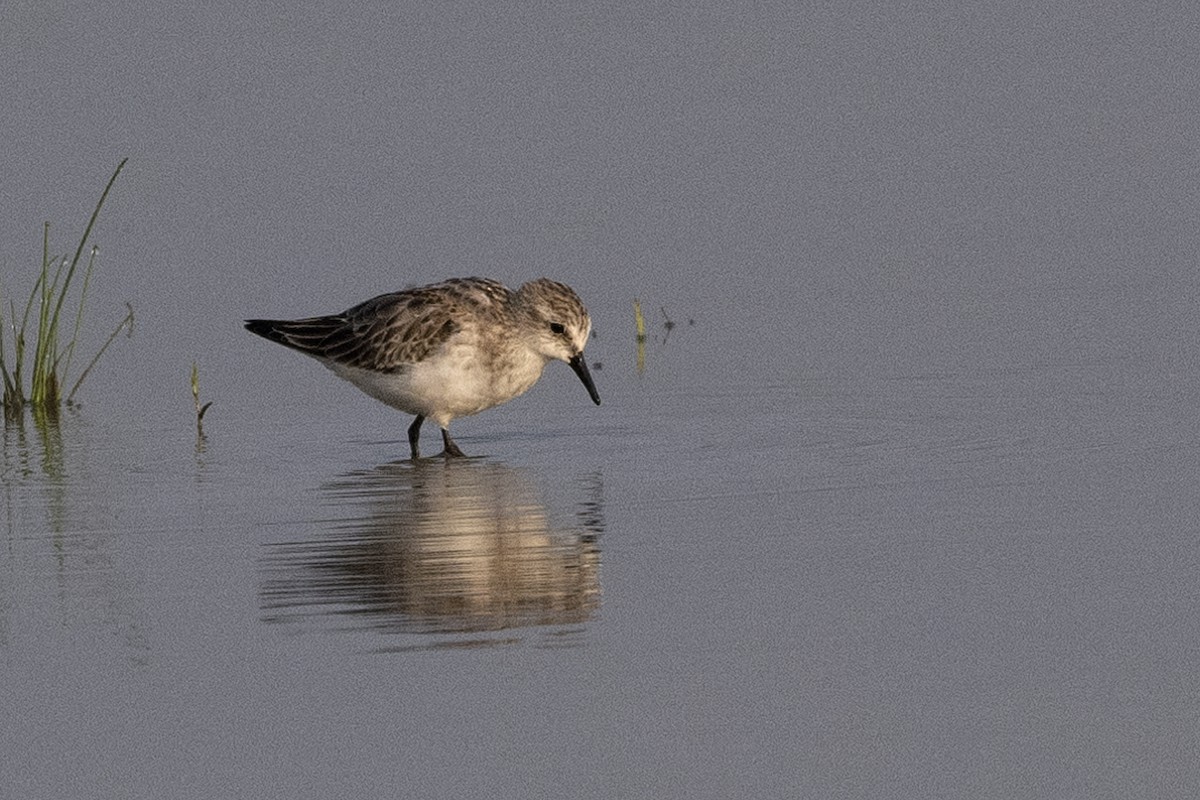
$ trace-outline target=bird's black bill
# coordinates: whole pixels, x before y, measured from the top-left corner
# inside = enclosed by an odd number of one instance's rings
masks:
[[[588,369],[582,353],[580,353],[569,360],[568,364],[580,379],[584,385],[595,404],[600,405],[601,401]]]

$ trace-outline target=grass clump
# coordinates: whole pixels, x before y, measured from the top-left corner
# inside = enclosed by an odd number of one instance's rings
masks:
[[[133,309],[127,305],[128,311],[67,390],[82,323],[91,276],[99,250],[95,245],[88,248],[87,244],[104,203],[127,159],[123,159],[114,171],[96,205],[72,256],[51,256],[49,243],[50,222],[44,224],[41,270],[20,314],[11,298],[7,301],[8,315],[4,314],[4,303],[0,299],[0,372],[4,381],[3,403],[6,420],[19,417],[27,405],[38,415],[56,416],[63,402],[70,403],[83,381],[123,328],[133,329]],[[30,334],[34,337],[29,392],[25,387],[26,352]],[[66,304],[73,285],[80,285],[73,315]],[[63,323],[71,325],[69,339],[63,335]],[[7,336],[11,336],[12,355],[10,360]]]

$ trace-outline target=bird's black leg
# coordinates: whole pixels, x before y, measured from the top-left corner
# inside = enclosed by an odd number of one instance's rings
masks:
[[[410,445],[412,459],[419,459],[419,445],[420,429],[425,419],[423,415],[418,415],[408,429],[408,437]]]
[[[447,457],[466,457],[459,447],[452,441],[446,428],[441,429],[444,442],[444,451],[443,455]]]

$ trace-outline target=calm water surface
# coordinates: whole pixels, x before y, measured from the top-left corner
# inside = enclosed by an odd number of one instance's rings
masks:
[[[594,410],[564,367],[511,408],[460,425],[462,447],[488,455],[465,462],[399,460],[405,423],[383,408],[370,422],[394,429],[395,439],[362,439],[356,397],[313,366],[314,391],[336,399],[289,412],[309,418],[269,424],[231,399],[211,412],[207,442],[198,447],[182,413],[174,427],[81,409],[56,427],[8,426],[5,442],[6,565],[2,631],[12,715],[4,733],[11,796],[482,796],[675,797],[843,793],[847,796],[1022,796],[1058,786],[1064,795],[1163,795],[1192,778],[1197,584],[1195,425],[1185,404],[1195,392],[1127,362],[772,384],[767,370],[742,383],[688,382],[703,331],[657,346],[646,375],[614,361],[600,373],[606,405]]]

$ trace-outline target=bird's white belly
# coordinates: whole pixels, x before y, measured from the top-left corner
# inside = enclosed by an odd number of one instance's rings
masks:
[[[515,354],[498,369],[478,357],[478,349],[468,346],[451,346],[443,349],[433,357],[393,373],[384,373],[333,363],[325,364],[334,372],[377,400],[408,413],[428,417],[444,427],[454,418],[474,414],[517,397],[531,387],[541,375],[545,361],[534,352]]]

